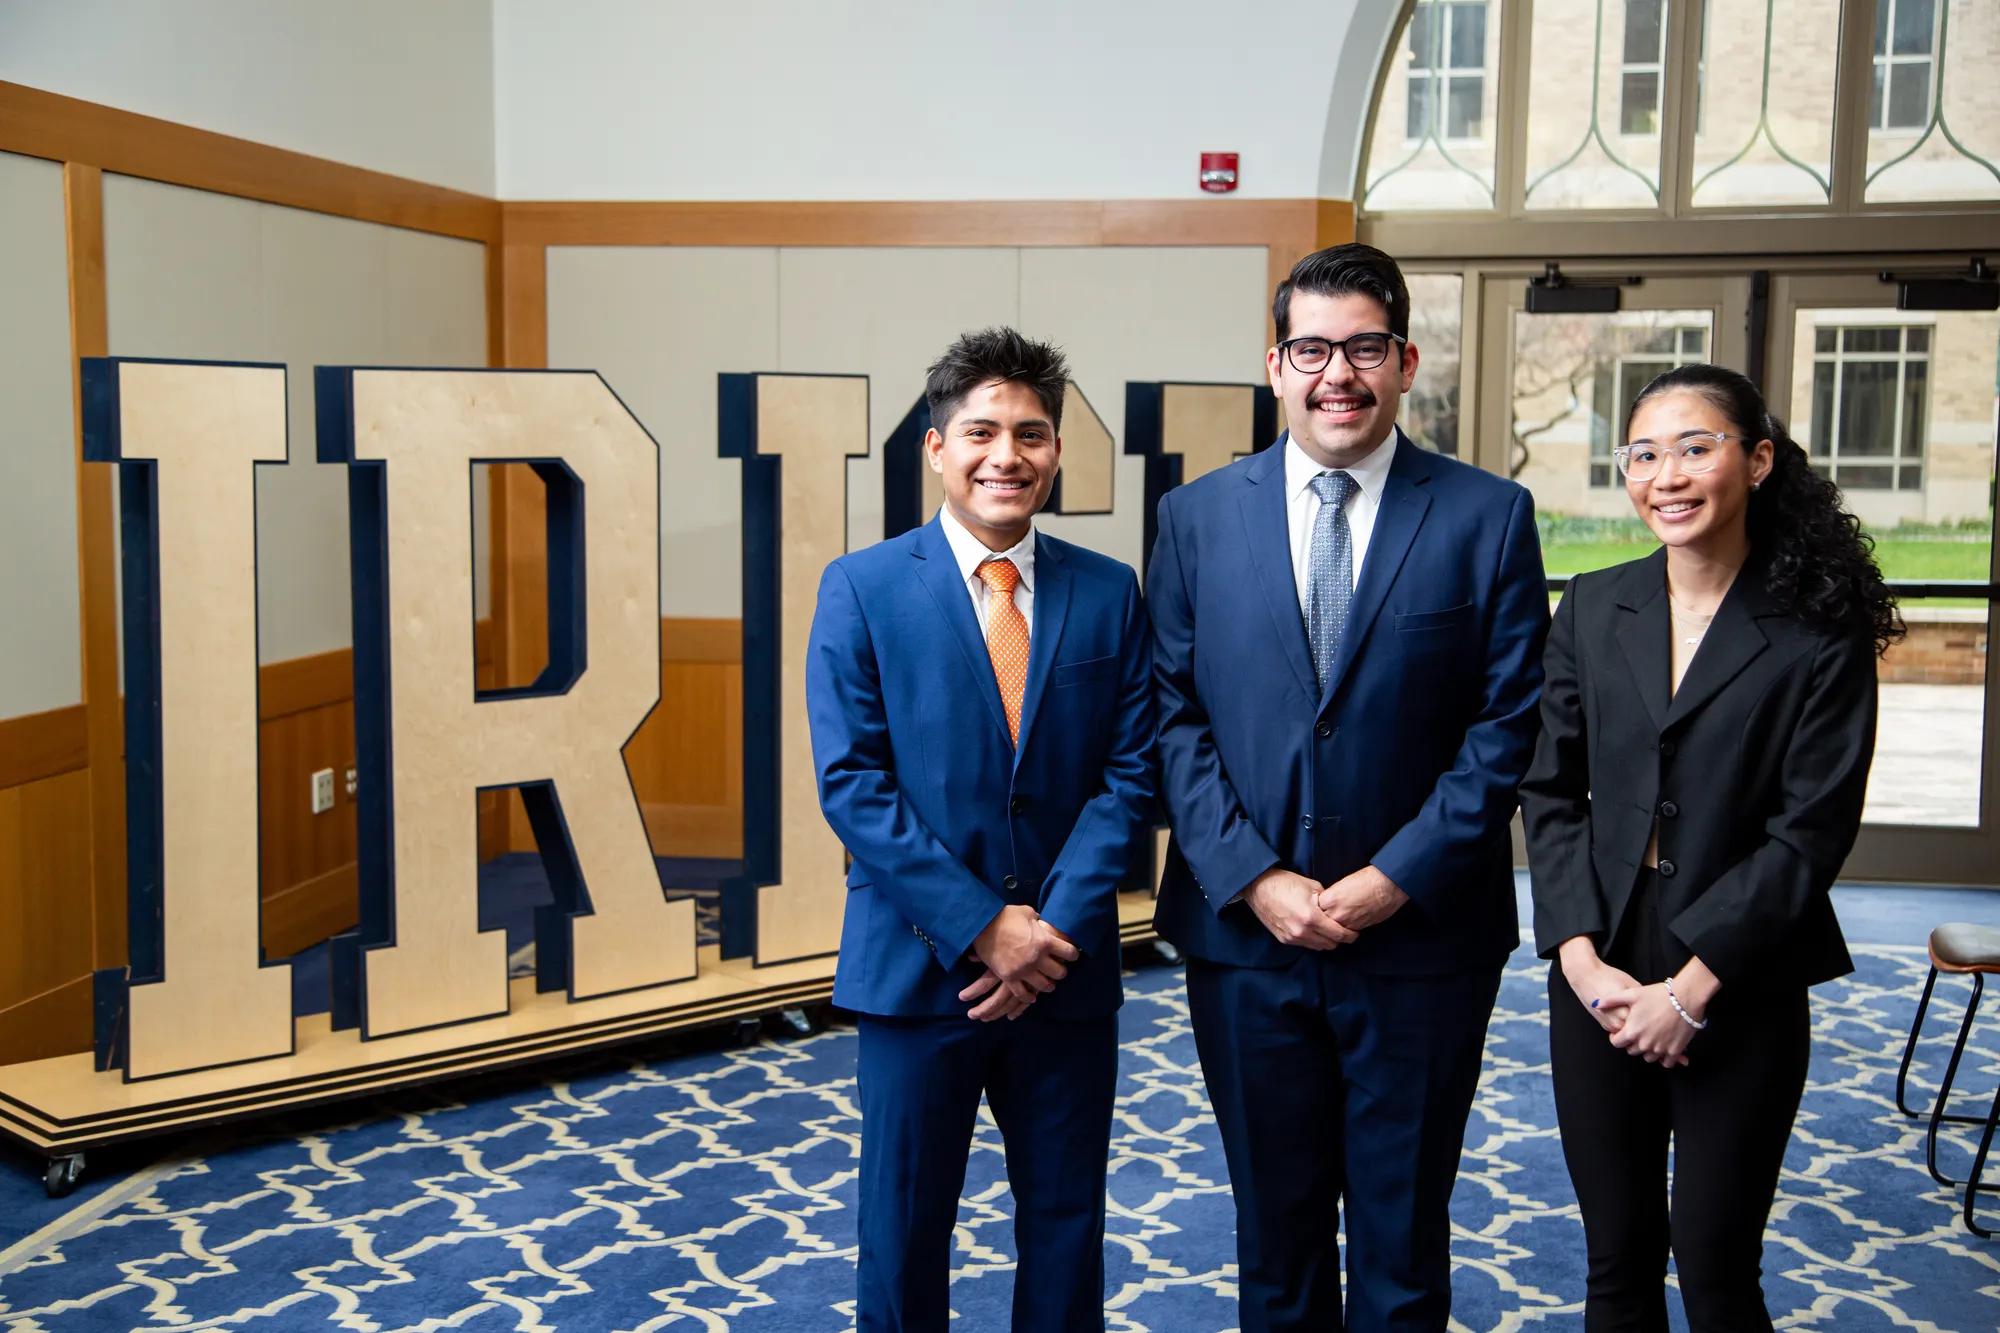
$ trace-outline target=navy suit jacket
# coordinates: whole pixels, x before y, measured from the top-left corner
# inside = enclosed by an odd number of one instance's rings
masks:
[[[1121,562],[1037,533],[1030,652],[1018,751],[1010,743],[998,689],[970,596],[939,522],[834,560],[822,577],[808,651],[807,702],[822,810],[853,858],[833,1000],[842,1007],[879,1016],[965,1014],[957,993],[984,970],[970,950],[975,937],[1009,902],[1032,905],[1084,953],[1065,979],[1033,1006],[1028,1017],[1083,1017],[1113,1012],[1121,1001],[1117,895],[1152,817],[1155,788],[1149,631],[1133,571]]]
[[[1335,953],[1367,971],[1433,975],[1499,964],[1518,941],[1509,824],[1534,743],[1548,605],[1531,497],[1517,484],[1399,440],[1327,689],[1316,682],[1290,556],[1282,435],[1277,444],[1165,495],[1146,586],[1155,632],[1163,794],[1173,832],[1156,913],[1159,932],[1195,957],[1239,966],[1282,967],[1302,951],[1277,942],[1236,895],[1273,865],[1330,883],[1372,862],[1410,896],[1410,903]]]

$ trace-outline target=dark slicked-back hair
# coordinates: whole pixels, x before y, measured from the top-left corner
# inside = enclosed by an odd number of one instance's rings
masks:
[[[1010,327],[997,327],[962,334],[928,370],[925,391],[933,426],[942,433],[971,392],[994,379],[1025,384],[1036,394],[1056,431],[1060,430],[1061,414],[1069,373],[1064,353],[1052,344],[1029,339]]]
[[[1861,625],[1871,633],[1879,655],[1907,633],[1896,602],[1874,558],[1874,540],[1845,506],[1838,486],[1811,468],[1806,450],[1789,436],[1785,423],[1771,413],[1759,388],[1741,373],[1714,364],[1696,363],[1673,368],[1653,379],[1636,398],[1624,424],[1627,439],[1639,409],[1660,395],[1686,391],[1702,397],[1729,422],[1749,453],[1762,438],[1773,442],[1773,469],[1749,497],[1747,529],[1752,551],[1766,559],[1768,593],[1780,609],[1809,626],[1826,630]]]
[[[1406,340],[1409,331],[1410,302],[1406,283],[1395,260],[1379,249],[1357,242],[1320,250],[1300,260],[1276,290],[1272,311],[1278,341],[1289,338],[1290,302],[1295,291],[1325,296],[1366,295],[1383,304],[1388,316],[1388,332]]]

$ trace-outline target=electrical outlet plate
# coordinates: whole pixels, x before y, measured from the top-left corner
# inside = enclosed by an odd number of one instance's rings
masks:
[[[331,810],[334,804],[334,772],[330,768],[315,771],[311,777],[311,810],[314,815],[325,813]]]

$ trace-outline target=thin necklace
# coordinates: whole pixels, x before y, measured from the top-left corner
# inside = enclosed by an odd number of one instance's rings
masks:
[[[1694,647],[1699,645],[1714,617],[1714,612],[1703,614],[1695,612],[1683,604],[1669,589],[1669,599],[1675,631],[1681,635],[1683,644],[1689,647]]]

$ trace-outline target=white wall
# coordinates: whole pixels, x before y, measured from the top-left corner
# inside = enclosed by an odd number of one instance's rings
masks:
[[[1243,197],[1351,197],[1354,154],[1394,0],[1329,0],[1302,8],[1246,8],[1216,0],[747,0],[729,5],[678,0],[494,0],[494,36],[499,194],[509,199],[1064,199],[1194,197],[1201,150],[1240,152]]]
[[[495,193],[492,10],[489,0],[178,0],[162,3],[123,0],[0,0],[0,79],[380,171],[489,195]]]
[[[1062,199],[1195,197],[1198,154],[1205,149],[1242,153],[1242,197],[1353,197],[1357,155],[1378,64],[1401,0],[1331,0],[1307,10],[1250,10],[1218,0],[754,0],[725,5],[704,0],[174,0],[0,0],[0,78],[373,169],[510,199]]]

